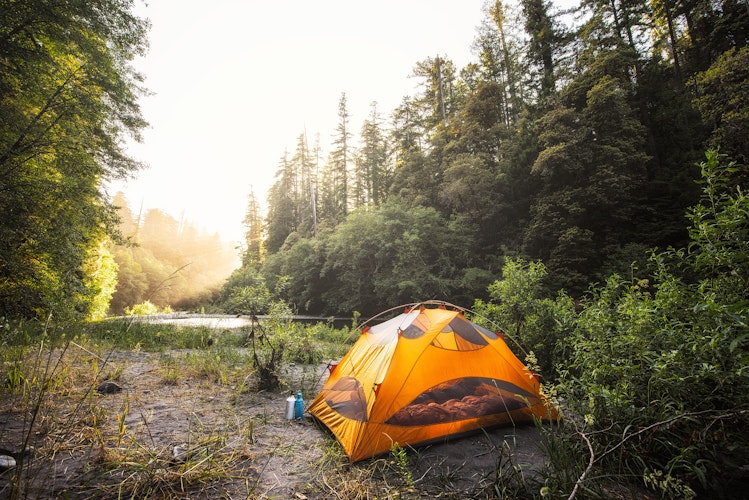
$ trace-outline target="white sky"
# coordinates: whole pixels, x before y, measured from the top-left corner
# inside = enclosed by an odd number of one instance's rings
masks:
[[[141,100],[143,116],[151,125],[144,133],[144,142],[127,147],[130,154],[150,166],[134,179],[109,186],[111,194],[123,190],[132,210],[158,208],[178,219],[182,217],[208,232],[219,232],[225,241],[240,241],[243,233],[243,219],[251,186],[262,205],[285,150],[292,154],[299,135],[306,131],[311,146],[318,133],[325,160],[336,128],[339,97],[346,92],[351,127],[357,141],[362,121],[368,117],[371,101],[377,101],[380,114],[385,120],[405,96],[413,95],[416,79],[409,78],[416,63],[438,55],[453,60],[458,71],[475,59],[470,48],[483,18],[483,0],[230,0],[149,0],[149,6],[138,4],[137,13],[152,20],[149,56],[136,62],[136,68],[146,76],[146,86],[155,94]]]

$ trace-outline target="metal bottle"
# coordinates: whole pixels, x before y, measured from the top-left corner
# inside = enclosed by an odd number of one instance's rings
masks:
[[[295,403],[296,399],[292,393],[286,400],[285,417],[286,419],[290,420],[294,418],[295,407]]]
[[[302,392],[303,391],[299,390],[296,397],[294,404],[294,419],[300,419],[303,417],[304,409],[304,401],[302,396]]]

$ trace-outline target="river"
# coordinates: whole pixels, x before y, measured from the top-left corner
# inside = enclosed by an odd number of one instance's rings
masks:
[[[163,314],[126,317],[128,319],[133,319],[137,321],[142,321],[154,324],[167,324],[194,327],[204,326],[208,328],[217,330],[242,328],[248,326],[252,323],[251,317],[246,315],[195,314],[189,313],[174,313],[170,314]],[[292,317],[293,321],[314,323],[319,322],[333,322],[335,326],[339,327],[352,322],[351,318],[337,318],[297,315]],[[262,321],[269,316],[257,316],[258,320]]]

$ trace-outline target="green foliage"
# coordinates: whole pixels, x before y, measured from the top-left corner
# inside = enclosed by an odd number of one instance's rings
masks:
[[[110,274],[90,275],[91,261],[99,258],[99,249],[109,233],[116,236],[113,213],[101,185],[102,180],[125,176],[141,166],[125,154],[123,147],[127,135],[137,137],[144,124],[138,105],[139,80],[129,63],[136,55],[144,54],[148,22],[132,15],[130,0],[103,0],[96,2],[76,1],[52,4],[40,1],[3,3],[0,30],[0,56],[4,62],[0,71],[0,171],[0,211],[4,214],[0,227],[0,307],[8,315],[28,317],[82,318],[101,311]]]
[[[695,75],[692,82],[699,89],[693,102],[701,112],[704,121],[712,128],[711,144],[742,164],[747,165],[746,133],[749,128],[749,81],[749,47],[745,46],[724,52],[713,65],[705,71]]]
[[[704,199],[689,212],[691,244],[687,248],[652,254],[656,270],[652,277],[626,280],[616,275],[594,291],[579,317],[563,385],[571,413],[583,416],[597,465],[639,477],[666,496],[692,489],[729,497],[743,474],[738,464],[747,463],[749,444],[745,431],[749,418],[749,301],[749,247],[746,240],[749,229],[749,199],[734,182],[732,165],[721,165],[719,155],[711,150],[702,166],[704,181]]]
[[[242,264],[246,266],[258,266],[262,263],[263,257],[262,230],[262,218],[260,214],[260,206],[251,188],[249,196],[246,213],[243,222],[246,229],[245,233],[244,248],[242,256]]]
[[[277,283],[275,293],[271,293],[264,280],[253,266],[246,266],[234,274],[231,280],[234,285],[230,288],[228,302],[230,310],[248,315],[253,319],[247,334],[248,342],[252,350],[253,364],[257,371],[259,389],[264,390],[277,390],[280,382],[279,376],[282,362],[292,355],[294,359],[307,360],[317,359],[314,347],[309,337],[297,335],[298,327],[294,325],[292,318],[292,310],[286,302],[278,298],[284,287],[286,280],[282,279]],[[263,313],[267,315],[261,322],[257,317]]]
[[[160,308],[149,301],[144,302],[139,304],[136,304],[129,308],[125,307],[125,315],[150,315],[164,313],[162,314],[167,314],[172,312],[170,307]]]
[[[356,211],[332,232],[325,243],[325,263],[321,271],[321,277],[335,284],[324,291],[323,297],[329,311],[339,313],[360,309],[366,313],[377,313],[389,305],[412,302],[420,297],[448,297],[460,290],[460,268],[469,268],[473,242],[469,226],[458,221],[454,223],[445,221],[434,209],[419,207],[409,209],[400,204],[390,201],[377,209]]]
[[[116,290],[118,266],[111,252],[105,248],[98,247],[98,252],[95,256],[90,256],[86,268],[86,274],[90,279],[90,283],[89,287],[96,292],[91,301],[89,316],[90,319],[95,320],[103,319],[108,313],[111,299]]]
[[[292,309],[282,297],[287,294],[287,284],[295,282],[286,277],[276,277],[275,289],[272,293],[268,288],[265,280],[254,266],[245,266],[235,272],[224,287],[225,307],[229,312],[249,315],[254,318],[246,337],[253,353],[253,361],[257,372],[260,388],[270,390],[279,388],[281,367],[285,363],[316,364],[326,359],[333,359],[341,355],[342,342],[348,337],[348,329],[336,330],[333,326],[320,323],[310,326],[292,322]],[[257,319],[261,315],[266,315],[261,319]]]
[[[311,364],[319,364],[322,360],[322,352],[318,345],[311,329],[303,328],[298,325],[289,326],[292,330],[292,335],[289,340],[285,358],[288,362],[302,364],[306,365]]]
[[[125,319],[118,318],[81,324],[69,325],[65,329],[71,337],[78,336],[81,341],[89,341],[104,348],[112,348],[129,350],[133,349],[151,352],[161,352],[167,349],[203,349],[212,344],[218,344],[224,347],[228,346],[239,347],[244,345],[246,336],[237,331],[225,331],[221,333],[220,341],[214,342],[215,334],[209,329],[205,327],[189,327],[152,323],[131,318]]]
[[[632,222],[643,218],[643,189],[646,184],[646,167],[649,157],[644,151],[646,130],[633,110],[631,85],[623,79],[610,74],[614,69],[606,67],[590,69],[569,85],[566,98],[576,107],[557,107],[544,114],[537,122],[540,150],[531,171],[539,180],[540,190],[531,207],[532,218],[526,229],[523,248],[532,258],[544,260],[557,284],[576,295],[587,287],[592,277],[600,271],[605,255],[637,240],[638,226]],[[576,92],[584,95],[585,99],[577,103]]]
[[[27,347],[41,341],[47,335],[49,326],[38,320],[22,320],[0,317],[0,352],[13,358],[16,353],[19,360]]]
[[[585,444],[576,433],[569,431],[566,424],[555,423],[540,428],[539,450],[548,458],[547,465],[540,473],[543,479],[542,498],[568,498],[578,479],[584,471],[588,460]],[[599,484],[591,481],[585,485],[586,498],[605,498]]]
[[[320,311],[324,310],[322,295],[324,288],[331,283],[320,278],[325,257],[324,244],[330,231],[324,231],[318,238],[312,239],[302,238],[298,239],[291,245],[278,252],[268,256],[261,270],[263,276],[271,288],[281,279],[286,280],[282,293],[283,298],[289,302],[297,305],[303,311]]]
[[[412,490],[414,485],[414,481],[411,469],[409,458],[407,453],[407,449],[401,446],[396,441],[391,448],[391,457],[389,463],[390,466],[400,479],[404,487],[408,490]]]
[[[749,16],[741,2],[677,4],[588,1],[562,12],[541,0],[522,0],[517,10],[502,2],[489,2],[475,44],[478,59],[459,71],[452,61],[438,55],[415,63],[412,74],[420,83],[416,95],[405,97],[392,114],[392,131],[382,141],[375,112],[362,129],[357,156],[344,95],[339,104],[339,122],[327,162],[320,159],[321,146],[307,147],[305,135],[299,137],[293,158],[284,155],[268,199],[266,280],[277,274],[293,277],[287,300],[310,312],[373,311],[419,293],[434,299],[445,293],[470,300],[482,294],[487,283],[472,282],[465,269],[496,272],[504,254],[543,261],[549,271],[549,284],[579,298],[591,283],[603,282],[613,270],[626,274],[635,249],[685,245],[683,212],[698,200],[696,163],[709,136],[741,165],[745,164],[746,50]],[[445,221],[461,221],[471,240],[471,259],[466,263],[460,243],[447,247],[439,273],[430,283],[418,259],[413,260],[415,279],[403,281],[396,257],[379,262],[367,229],[383,236],[377,247],[399,243],[389,252],[410,259],[419,245],[393,222],[398,235],[380,226],[372,208],[395,203],[408,210],[435,209]],[[360,289],[353,288],[360,278],[352,267],[378,278]],[[355,249],[351,231],[356,231],[363,249]],[[388,191],[378,192],[384,172]],[[379,280],[380,273],[400,278]]]
[[[332,324],[319,322],[312,325],[304,327],[304,336],[309,339],[313,346],[316,357],[315,362],[319,362],[331,360],[335,361],[341,358],[359,337],[351,333],[355,331],[355,325],[351,327],[335,328]]]
[[[248,266],[236,271],[226,284],[222,295],[225,309],[230,312],[239,312],[238,302],[245,301],[238,294],[243,287],[257,298],[255,286],[272,286],[277,289],[274,295],[304,310],[337,314],[348,314],[355,309],[374,314],[394,303],[408,303],[425,296],[451,297],[456,296],[474,297],[474,291],[480,294],[490,280],[489,273],[478,267],[473,260],[474,241],[471,232],[472,226],[460,217],[448,222],[433,209],[421,207],[409,209],[399,203],[391,201],[379,207],[356,210],[341,224],[330,230],[321,231],[316,238],[290,238],[281,250],[268,256],[260,272]]]
[[[480,316],[490,319],[492,323],[497,325],[525,350],[534,354],[542,374],[550,379],[557,375],[555,369],[563,363],[569,335],[574,327],[576,319],[573,300],[561,291],[556,298],[550,298],[544,284],[548,272],[542,262],[527,262],[521,259],[514,260],[507,257],[502,270],[503,278],[492,283],[489,287],[490,298],[488,302],[477,300],[472,309]],[[514,342],[508,341],[508,345],[522,361],[525,357],[525,352],[520,352]]]
[[[254,265],[246,265],[234,271],[224,284],[219,299],[225,311],[232,314],[241,314],[258,315],[267,313],[273,296],[267,285],[266,281]],[[275,287],[278,293],[282,292],[285,279],[279,278],[281,282]]]
[[[229,312],[237,311],[246,314],[257,315],[268,310],[271,299],[270,291],[265,287],[264,282],[258,278],[258,282],[254,285],[242,287],[237,287],[232,290]]]
[[[280,371],[285,354],[288,355],[288,346],[295,338],[295,330],[291,316],[291,310],[285,302],[275,300],[270,306],[268,318],[257,329],[253,326],[250,332],[250,343],[252,350],[254,366],[257,371],[259,390],[273,390],[278,389]]]
[[[382,124],[382,119],[378,111],[376,103],[372,103],[369,116],[364,122],[361,129],[362,146],[356,158],[355,164],[354,187],[355,191],[354,206],[378,206],[384,201],[389,190],[392,178],[392,172],[391,167],[388,163],[389,157],[387,140]]]
[[[510,445],[507,441],[503,441],[499,446],[495,446],[496,456],[495,476],[493,480],[492,488],[497,498],[524,498],[531,486],[528,481],[521,465],[513,459],[513,451]]]
[[[532,68],[537,74],[534,78],[534,93],[542,101],[551,95],[555,86],[555,59],[561,37],[560,29],[550,12],[550,4],[541,0],[522,0],[520,4],[524,14],[526,32],[531,36],[527,49]]]

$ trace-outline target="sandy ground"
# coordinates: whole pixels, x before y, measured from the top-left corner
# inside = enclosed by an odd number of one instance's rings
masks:
[[[285,394],[253,391],[249,380],[235,377],[236,383],[217,381],[199,374],[170,376],[159,353],[112,353],[108,363],[115,368],[115,380],[124,390],[114,394],[100,394],[93,390],[99,380],[84,386],[71,366],[67,384],[49,388],[49,396],[31,426],[32,409],[15,400],[0,401],[0,448],[17,453],[24,449],[23,436],[29,436],[22,475],[11,471],[0,474],[0,498],[8,498],[13,491],[27,498],[97,498],[117,496],[140,497],[148,490],[153,498],[383,498],[399,488],[392,456],[350,465],[332,436],[308,416],[300,421],[285,420]],[[408,469],[415,485],[400,496],[464,498],[493,484],[498,468],[505,476],[520,466],[528,476],[543,465],[544,457],[537,447],[539,431],[531,427],[504,427],[439,444],[433,444],[408,453]],[[304,380],[319,387],[326,377],[326,365],[292,368],[285,376],[287,380]],[[167,353],[172,361],[181,364],[185,353]]]

